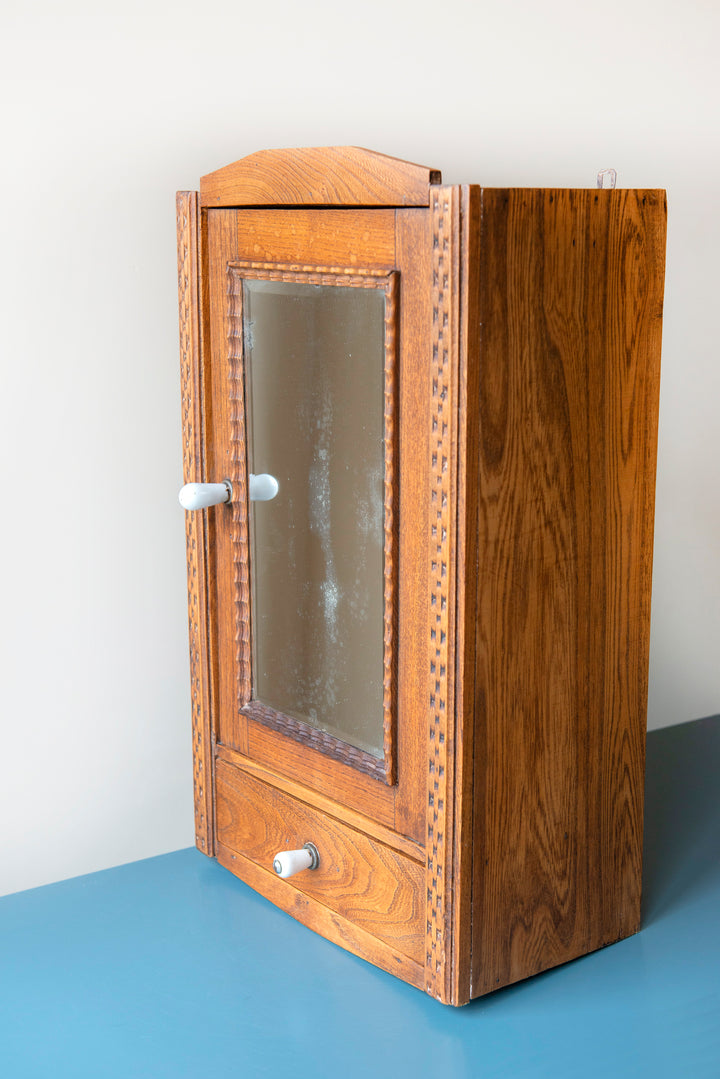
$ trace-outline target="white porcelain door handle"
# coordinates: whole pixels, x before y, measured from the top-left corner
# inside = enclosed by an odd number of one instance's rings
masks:
[[[249,476],[249,499],[252,501],[270,501],[277,495],[279,488],[278,480],[270,474],[262,474],[256,475],[251,473]]]
[[[273,868],[280,878],[288,878],[303,870],[317,868],[319,861],[318,851],[314,844],[306,843],[301,849],[281,852],[275,855],[273,862]]]
[[[179,501],[185,510],[197,510],[231,501],[232,497],[232,486],[228,480],[221,483],[193,483],[187,484],[179,491]],[[254,501],[270,501],[277,495],[279,488],[278,480],[270,474],[250,474],[248,486],[249,500]]]
[[[182,487],[179,493],[179,501],[182,507],[187,510],[197,510],[231,501],[232,495],[232,486],[228,480],[221,483],[190,483]]]

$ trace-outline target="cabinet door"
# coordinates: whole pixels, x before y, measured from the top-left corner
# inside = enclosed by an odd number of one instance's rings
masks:
[[[215,736],[219,754],[243,768],[256,766],[357,811],[419,842],[424,831],[426,670],[428,513],[430,302],[430,242],[425,209],[208,209],[204,239],[205,478],[231,481],[232,502],[207,510],[207,586]]]

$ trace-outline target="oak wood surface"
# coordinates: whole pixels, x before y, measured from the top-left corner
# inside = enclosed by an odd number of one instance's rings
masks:
[[[435,170],[357,147],[327,147],[259,151],[203,177],[200,183],[201,204],[208,207],[313,205],[332,206],[428,206],[430,186],[440,182],[440,174]]]
[[[247,754],[263,766],[286,778],[295,779],[322,792],[332,792],[333,797],[352,810],[372,817],[386,827],[393,827],[395,816],[396,787],[388,787],[382,780],[357,770],[349,759],[347,763],[325,755],[316,749],[252,719],[248,716]]]
[[[427,709],[427,683],[423,676],[428,664],[427,624],[430,616],[427,584],[430,505],[427,478],[430,431],[428,421],[432,390],[430,340],[432,321],[432,307],[430,294],[432,239],[429,214],[422,209],[397,210],[396,239],[396,261],[400,270],[399,383],[399,467],[400,509],[398,525],[399,558],[398,597],[398,757],[402,771],[414,778],[395,801],[395,828],[426,846]]]
[[[397,618],[398,661],[398,700],[405,701],[398,744],[398,784],[383,790],[382,780],[362,775],[347,762],[327,760],[317,749],[285,736],[237,707],[242,679],[238,649],[243,631],[237,616],[237,573],[248,573],[236,556],[237,514],[230,506],[213,507],[208,513],[213,532],[210,618],[218,640],[217,715],[219,741],[282,775],[332,792],[339,801],[387,826],[395,825],[404,836],[419,843],[424,840],[425,812],[421,792],[425,784],[423,735],[425,694],[414,663],[402,659],[403,650],[424,637],[423,613],[409,589],[421,570],[427,580],[426,543],[418,497],[428,499],[424,459],[418,455],[413,429],[425,421],[431,387],[427,351],[421,344],[428,339],[430,312],[425,273],[429,270],[429,235],[426,212],[407,209],[397,223],[393,211],[358,211],[362,230],[357,247],[368,261],[362,266],[355,261],[336,267],[348,275],[386,273],[389,250],[400,276],[398,358],[400,377],[397,388],[400,423],[407,422],[414,438],[398,442],[399,506],[397,532],[400,558],[408,572],[404,596],[398,593]],[[248,210],[208,210],[209,343],[213,426],[208,435],[208,474],[230,479],[242,491],[232,434],[241,402],[228,392],[230,362],[241,342],[228,305],[229,267],[246,264],[254,268],[260,215],[264,237],[262,252],[281,253],[291,266],[308,266],[307,233],[315,232],[313,271],[324,272],[350,252],[338,245],[338,234],[332,223],[339,213],[331,210],[277,210],[270,225],[265,211]],[[422,317],[417,329],[412,325],[413,312]],[[303,216],[303,228],[297,229],[298,212]],[[385,504],[397,495],[385,491]],[[413,229],[421,239],[419,243],[412,242]]]
[[[418,988],[423,985],[424,966],[403,953],[316,900],[293,888],[285,888],[286,882],[242,855],[218,843],[217,854],[218,862],[279,908],[328,940]]]
[[[422,957],[424,929],[423,888],[423,866],[334,818],[219,760],[216,770],[216,805],[218,842],[269,870],[278,851],[299,849],[306,842],[313,842],[319,853],[319,867],[296,874],[284,884],[317,900],[416,961]]]
[[[408,838],[392,827],[385,826],[372,816],[352,810],[315,787],[307,785],[260,764],[250,757],[246,757],[221,744],[216,748],[216,758],[246,772],[325,813],[333,816],[354,828],[397,850],[418,862],[425,863],[424,845]]]
[[[372,266],[383,269],[392,269],[395,264],[395,215],[393,210],[376,209],[372,210],[356,209],[350,213],[341,209],[328,209],[320,212],[316,209],[298,207],[284,212],[279,219],[277,209],[247,209],[242,212],[242,228],[238,238],[238,258],[257,264],[293,265],[297,269],[320,266],[353,270],[359,267]],[[216,211],[210,210],[209,217],[216,218]]]
[[[472,935],[472,995],[485,992],[635,932],[639,922],[651,560],[664,248],[663,192],[471,190],[471,202],[481,205],[480,266],[472,302],[478,312],[479,387],[469,423],[480,435],[476,464],[468,463],[467,484],[478,488],[474,868]]]

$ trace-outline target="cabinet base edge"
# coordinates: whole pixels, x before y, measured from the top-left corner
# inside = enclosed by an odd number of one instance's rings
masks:
[[[331,942],[419,989],[424,989],[425,973],[422,965],[396,951],[372,935],[316,901],[287,886],[286,882],[271,874],[240,854],[218,843],[217,848],[217,861],[249,886],[286,913]]]
[[[621,930],[618,935],[612,935],[609,939],[600,941],[594,944],[584,946],[578,950],[572,950],[565,955],[557,959],[544,962],[541,967],[513,974],[504,978],[478,985],[474,982],[470,989],[470,1000],[475,1000],[503,989],[517,985],[522,982],[581,959],[605,948],[610,947],[635,935],[643,927],[638,923],[629,928]]]

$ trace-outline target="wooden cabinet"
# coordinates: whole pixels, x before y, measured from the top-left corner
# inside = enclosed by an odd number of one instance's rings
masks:
[[[228,501],[186,514],[197,846],[297,919],[350,950],[448,1003],[458,1004],[631,934],[639,925],[651,563],[666,209],[663,191],[494,189],[442,185],[438,172],[356,148],[262,151],[202,179],[199,192],[180,192],[177,198],[185,483],[227,483]],[[308,843],[318,850],[318,866],[283,880],[272,870],[275,853]]]

